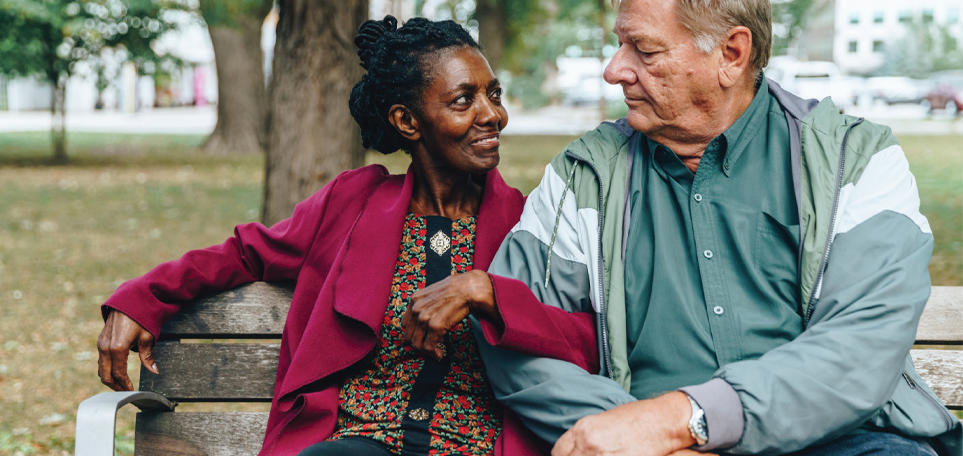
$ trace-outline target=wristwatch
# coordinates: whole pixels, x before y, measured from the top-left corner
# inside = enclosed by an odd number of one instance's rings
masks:
[[[688,424],[689,432],[696,442],[696,445],[701,446],[706,444],[708,440],[708,433],[704,410],[699,405],[692,397],[687,395],[692,410],[692,414]]]

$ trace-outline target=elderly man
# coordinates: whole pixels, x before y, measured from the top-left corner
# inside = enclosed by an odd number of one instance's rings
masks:
[[[596,376],[562,361],[525,356],[482,343],[482,353],[497,396],[543,439],[556,442],[552,455],[666,455],[686,448],[742,454],[961,454],[963,429],[916,373],[909,355],[917,324],[931,287],[927,269],[934,240],[926,218],[920,214],[917,187],[900,146],[888,128],[841,114],[830,100],[801,100],[762,77],[772,40],[770,0],[622,0],[615,27],[620,46],[605,72],[605,81],[623,86],[629,116],[585,134],[551,162],[540,184],[529,197],[521,220],[504,242],[491,268],[494,296],[503,315],[518,307],[507,303],[533,299],[571,311],[597,312],[602,372]],[[477,330],[502,346],[520,327],[491,328],[475,322]]]

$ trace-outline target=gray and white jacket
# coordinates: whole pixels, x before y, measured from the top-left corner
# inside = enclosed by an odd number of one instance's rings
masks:
[[[790,129],[793,178],[800,215],[799,290],[805,329],[796,339],[753,359],[723,365],[707,383],[684,388],[706,411],[710,440],[703,450],[722,448],[733,454],[782,454],[834,439],[861,427],[895,432],[913,438],[934,438],[935,446],[947,455],[963,455],[963,428],[917,374],[909,354],[922,311],[931,290],[928,269],[934,239],[927,220],[920,212],[917,186],[900,145],[888,128],[841,114],[829,98],[821,102],[799,99],[769,80],[770,90],[784,109]],[[602,372],[592,374],[564,361],[533,357],[491,347],[481,336],[477,341],[497,398],[546,441],[553,442],[579,419],[636,400],[627,391],[632,374],[628,367],[625,327],[624,256],[629,216],[626,202],[633,151],[642,136],[623,121],[603,124],[572,143],[548,165],[540,185],[529,195],[521,219],[504,241],[488,272],[525,281],[541,302],[568,310],[596,312]]]

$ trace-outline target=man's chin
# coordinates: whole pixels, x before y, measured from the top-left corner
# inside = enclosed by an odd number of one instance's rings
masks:
[[[629,125],[635,130],[647,135],[656,128],[657,123],[648,116],[652,114],[650,110],[648,113],[641,113],[637,110],[630,109],[626,117]]]

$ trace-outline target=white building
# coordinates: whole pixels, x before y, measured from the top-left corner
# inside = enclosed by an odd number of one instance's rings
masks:
[[[918,21],[948,26],[950,33],[956,41],[951,48],[960,49],[959,43],[963,42],[963,2],[956,0],[836,0],[835,9],[835,33],[833,45],[833,56],[836,63],[844,73],[866,75],[871,73],[883,63],[886,46],[895,44],[906,33],[906,24]]]

